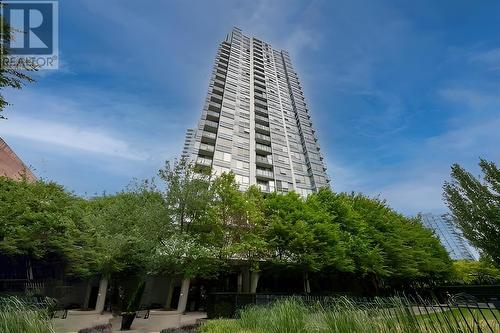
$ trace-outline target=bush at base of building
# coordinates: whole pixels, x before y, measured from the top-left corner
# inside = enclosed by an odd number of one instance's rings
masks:
[[[463,260],[453,261],[453,282],[461,284],[477,284],[479,285],[500,283],[500,269],[496,268],[492,263],[482,258],[480,261]]]

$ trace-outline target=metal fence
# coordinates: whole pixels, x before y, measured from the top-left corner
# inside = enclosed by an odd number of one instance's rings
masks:
[[[382,298],[351,298],[332,296],[300,295],[254,294],[220,293],[209,294],[207,306],[207,318],[232,318],[237,317],[239,312],[249,306],[268,306],[280,300],[293,299],[307,306],[318,306],[326,310],[340,306],[347,301],[350,306],[363,311],[372,311],[376,309],[383,309],[397,320],[406,321],[410,320],[415,326],[415,332],[435,332],[435,326],[446,327],[451,331],[465,333],[500,333],[500,302],[479,302],[472,296],[461,294],[450,296],[445,302],[434,299],[427,299],[417,296],[406,296]]]

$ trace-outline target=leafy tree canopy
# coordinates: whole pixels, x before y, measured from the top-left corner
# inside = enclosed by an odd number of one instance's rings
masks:
[[[24,83],[34,82],[32,78],[26,74],[26,71],[32,71],[37,68],[31,67],[27,67],[19,69],[13,68],[6,66],[0,66],[0,90],[6,87],[17,89],[21,89]],[[4,57],[8,56],[10,53],[8,46],[12,37],[12,32],[10,27],[0,14],[1,33],[0,40],[0,51],[1,53],[0,58],[3,62]],[[10,104],[5,100],[4,95],[0,92],[0,120],[6,118],[2,115],[2,111]],[[2,3],[0,6],[4,6]]]
[[[444,183],[444,197],[450,209],[455,220],[465,236],[471,243],[482,251],[484,256],[489,256],[496,266],[500,268],[500,171],[494,163],[481,159],[479,165],[483,173],[482,179],[476,178],[456,163],[451,168],[452,181]]]

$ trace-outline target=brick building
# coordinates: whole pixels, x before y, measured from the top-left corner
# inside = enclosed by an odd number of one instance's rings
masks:
[[[16,179],[20,179],[25,176],[28,180],[32,181],[37,180],[35,176],[31,171],[21,160],[7,144],[1,137],[0,140],[0,176],[5,176],[9,178]]]

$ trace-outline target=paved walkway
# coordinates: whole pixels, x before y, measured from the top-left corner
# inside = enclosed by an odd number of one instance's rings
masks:
[[[206,313],[202,312],[189,312],[183,315],[179,314],[167,314],[156,311],[155,314],[151,314],[148,319],[136,318],[133,323],[131,328],[130,333],[157,333],[166,328],[176,328],[188,325],[192,325],[201,319],[206,318]],[[114,317],[109,313],[105,313],[101,315],[89,314],[68,315],[67,319],[53,319],[54,326],[56,333],[74,333],[83,328],[87,328],[99,324],[103,324],[112,323],[113,332],[120,332],[121,321],[121,317]]]

